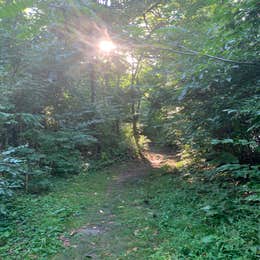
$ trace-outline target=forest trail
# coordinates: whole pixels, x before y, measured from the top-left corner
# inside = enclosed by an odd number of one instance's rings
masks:
[[[61,237],[64,245],[67,249],[60,255],[53,259],[128,259],[128,255],[138,250],[140,243],[138,236],[139,229],[134,227],[142,224],[144,229],[149,229],[148,223],[145,223],[148,218],[154,218],[156,214],[155,210],[149,208],[149,195],[143,184],[151,177],[151,174],[157,171],[164,166],[173,167],[177,158],[163,151],[154,149],[146,150],[143,153],[147,161],[132,161],[116,166],[111,167],[109,170],[111,174],[106,190],[104,192],[105,201],[97,208],[95,204],[93,207],[88,207],[88,214],[92,216],[90,221],[83,226],[77,229],[71,230],[69,238]],[[140,221],[137,225],[132,225],[131,220],[131,215],[135,221],[139,214],[141,216]]]
[[[241,241],[241,235],[237,230],[242,227],[245,231],[248,227],[248,223],[245,218],[235,221],[228,222],[211,215],[216,213],[212,209],[220,210],[217,207],[226,195],[226,187],[221,188],[218,184],[200,181],[200,176],[190,172],[188,168],[180,170],[184,162],[179,160],[178,156],[153,148],[143,152],[147,161],[132,161],[114,165],[104,170],[77,177],[63,187],[59,200],[66,199],[62,204],[74,206],[73,213],[70,218],[70,222],[66,227],[67,232],[63,232],[60,238],[64,246],[54,260],[82,260],[86,259],[105,260],[142,260],[153,259],[157,260],[176,259],[254,259],[256,252],[246,240]],[[248,248],[250,257],[244,258],[244,248]],[[257,219],[252,219],[251,225],[257,230],[255,223]],[[227,252],[232,253],[232,258],[227,256]]]
[[[98,259],[163,260],[234,260],[260,260],[259,206],[260,202],[260,90],[259,27],[259,0],[210,0],[168,1],[148,0],[24,1],[0,1],[0,207],[0,260]]]

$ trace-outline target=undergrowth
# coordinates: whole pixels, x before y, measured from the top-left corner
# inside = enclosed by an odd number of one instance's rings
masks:
[[[9,217],[3,217],[0,221],[0,259],[49,259],[50,256],[62,249],[62,242],[59,238],[63,233],[71,228],[75,228],[85,224],[91,216],[87,209],[97,207],[104,199],[104,192],[107,181],[107,174],[103,172],[99,172],[99,174],[93,174],[81,175],[67,179],[57,179],[52,191],[45,195],[34,195],[30,194],[21,196],[17,195],[9,205],[11,207]]]
[[[224,185],[216,181],[210,182],[203,179],[197,174],[190,174],[180,175],[177,170],[174,174],[165,172],[165,169],[152,169],[146,177],[127,181],[122,187],[114,187],[109,194],[107,192],[109,185],[113,184],[118,175],[118,170],[114,167],[105,171],[78,175],[69,179],[57,180],[53,191],[44,196],[32,195],[17,196],[12,206],[15,209],[10,217],[1,220],[1,239],[0,256],[4,259],[50,259],[59,252],[63,251],[62,241],[58,238],[65,234],[69,237],[70,230],[89,224],[99,222],[99,212],[105,208],[114,216],[113,228],[104,233],[101,238],[94,238],[84,245],[87,251],[89,243],[96,243],[96,254],[106,259],[255,259],[259,258],[259,222],[258,217],[259,205],[254,201],[249,200],[242,186],[238,186],[232,182],[228,182]],[[66,248],[65,256],[69,254],[72,259],[79,259],[74,256],[82,255],[78,248]],[[54,259],[66,259],[60,255]],[[126,170],[128,166],[120,165]],[[101,246],[97,243],[98,239],[100,239]]]
[[[131,246],[119,259],[235,259],[257,259],[259,256],[259,226],[258,215],[259,205],[246,201],[238,188],[231,183],[223,187],[216,183],[206,183],[196,177],[189,176],[184,178],[176,175],[161,173],[155,170],[153,175],[146,179],[138,183],[138,189],[133,189],[130,185],[123,199],[134,202],[119,213],[122,220],[122,225],[125,225],[129,236],[134,235]],[[138,210],[138,204],[142,206]]]

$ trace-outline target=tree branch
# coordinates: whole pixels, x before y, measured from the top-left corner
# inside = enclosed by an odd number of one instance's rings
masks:
[[[207,54],[203,54],[197,51],[191,50],[183,46],[176,46],[178,49],[178,47],[187,50],[185,51],[179,50],[172,48],[162,46],[158,46],[151,44],[141,44],[139,45],[135,45],[135,47],[141,47],[157,50],[167,51],[172,52],[178,54],[192,56],[199,56],[224,62],[229,63],[231,63],[241,65],[256,66],[260,66],[260,63],[256,61],[257,62],[243,61],[239,61],[231,59],[227,59],[225,58]]]

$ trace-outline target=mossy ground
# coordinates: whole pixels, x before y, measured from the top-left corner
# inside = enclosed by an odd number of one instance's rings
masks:
[[[103,171],[77,176],[68,180],[59,181],[52,192],[44,196],[22,196],[16,199],[15,210],[11,218],[5,220],[1,228],[4,233],[1,234],[4,244],[0,250],[3,259],[148,259],[257,259],[257,240],[258,228],[256,215],[257,207],[252,205],[234,215],[232,209],[235,204],[225,206],[228,216],[222,216],[222,212],[217,206],[222,203],[227,192],[226,187],[221,188],[216,184],[204,183],[193,177],[184,178],[179,174],[166,173],[165,168],[153,168],[149,165],[138,162],[129,162]]]

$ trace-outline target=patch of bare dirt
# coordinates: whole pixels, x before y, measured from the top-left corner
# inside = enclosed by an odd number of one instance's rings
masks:
[[[137,179],[142,178],[148,174],[150,169],[151,169],[150,165],[144,162],[140,161],[133,161],[125,164],[124,165],[122,169],[120,169],[118,177],[115,184],[123,184],[129,181],[132,181]]]
[[[160,168],[164,166],[169,166],[167,167],[174,168],[176,164],[176,163],[179,159],[178,155],[174,155],[171,153],[167,151],[162,150],[158,150],[154,148],[150,148],[149,150],[145,150],[143,153],[144,157],[148,160],[152,168]]]
[[[142,161],[138,160],[129,162],[123,165],[123,167],[116,167],[114,170],[119,173],[118,177],[115,184],[121,184],[125,183],[129,181],[133,181],[137,179],[145,177],[149,173],[152,168],[160,168],[164,166],[169,166],[167,167],[173,168],[176,166],[176,162],[179,161],[179,156],[171,153],[170,151],[160,149],[156,149],[152,147],[148,149],[143,151],[142,153],[146,161]]]

